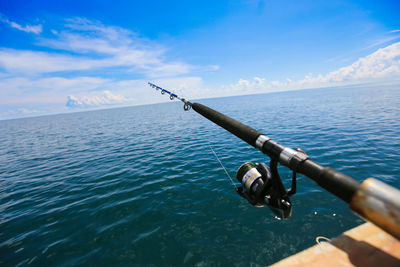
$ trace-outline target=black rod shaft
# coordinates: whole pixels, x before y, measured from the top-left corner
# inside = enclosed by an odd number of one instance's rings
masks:
[[[227,116],[204,105],[197,103],[192,103],[192,107],[195,111],[216,124],[235,135],[255,148],[255,143],[257,139],[262,133],[250,127]]]
[[[360,183],[352,178],[329,167],[324,167],[309,159],[303,160],[298,159],[295,157],[289,161],[290,163],[281,160],[281,154],[286,148],[273,140],[269,140],[262,146],[261,151],[272,158],[278,159],[280,163],[299,173],[303,174],[313,180],[324,189],[325,189],[349,204],[354,194],[360,188]],[[199,103],[193,103],[192,107],[195,111],[216,124],[235,135],[241,139],[256,148],[256,141],[262,133],[221,113]]]

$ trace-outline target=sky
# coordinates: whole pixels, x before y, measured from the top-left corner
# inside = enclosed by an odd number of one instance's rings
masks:
[[[229,0],[209,1],[162,1],[50,0],[0,0],[0,119],[7,119],[114,107],[139,105],[168,101],[167,97],[157,94],[146,82],[151,82],[189,99],[261,93],[312,88],[373,84],[400,84],[400,1],[303,1]]]

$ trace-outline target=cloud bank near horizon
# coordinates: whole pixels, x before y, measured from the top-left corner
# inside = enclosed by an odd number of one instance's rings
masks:
[[[252,81],[250,80],[240,79],[236,84],[225,86],[225,89],[237,93],[242,92],[255,93],[269,91],[291,90],[335,86],[363,83],[378,81],[383,81],[383,79],[400,81],[400,41],[384,48],[379,49],[373,53],[365,57],[359,59],[350,65],[331,72],[325,75],[320,74],[315,76],[311,73],[305,76],[303,79],[295,81],[288,79],[285,81],[269,81],[265,78],[254,77]]]

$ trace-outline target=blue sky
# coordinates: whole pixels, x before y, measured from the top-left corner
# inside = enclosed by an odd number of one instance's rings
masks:
[[[145,84],[150,81],[190,98],[210,97],[359,84],[400,83],[400,1],[264,1],[260,0],[224,1],[76,1],[69,0],[39,1],[0,0],[0,119],[92,109],[135,105],[167,101],[167,97],[160,97]]]

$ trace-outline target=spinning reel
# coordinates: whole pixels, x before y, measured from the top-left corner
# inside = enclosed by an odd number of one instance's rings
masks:
[[[269,167],[262,163],[256,163],[256,164],[249,162],[243,164],[238,170],[236,176],[238,180],[243,186],[237,188],[238,194],[247,200],[251,204],[259,207],[264,206],[268,206],[279,219],[286,219],[290,217],[292,213],[292,205],[289,197],[296,193],[296,172],[293,172],[291,188],[286,190],[279,175],[277,167],[278,161],[273,159],[272,158]]]

